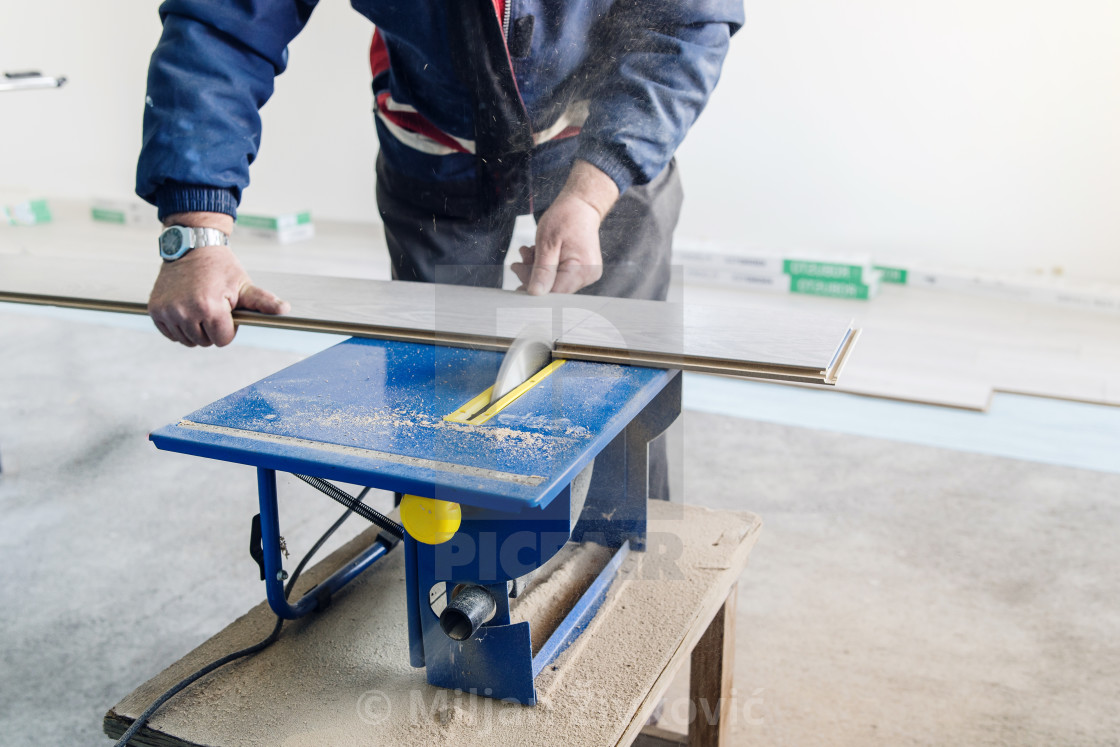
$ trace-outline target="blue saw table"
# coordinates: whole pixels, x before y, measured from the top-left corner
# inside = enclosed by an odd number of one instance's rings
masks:
[[[279,616],[293,619],[328,605],[332,594],[391,549],[396,541],[386,535],[293,605],[284,596],[276,481],[277,471],[372,487],[457,504],[462,521],[450,539],[433,545],[404,534],[411,664],[425,669],[431,684],[532,704],[537,700],[532,680],[589,624],[627,550],[644,548],[648,486],[648,445],[680,412],[679,371],[566,360],[479,425],[454,419],[467,403],[483,401],[503,359],[500,352],[355,338],[337,345],[213,403],[150,435],[157,448],[257,467],[259,488],[262,571],[270,604]],[[509,585],[545,564],[568,541],[595,541],[619,551],[540,650],[532,651],[528,622],[510,623]],[[454,640],[440,628],[439,610],[466,586],[485,589],[494,599],[493,613],[467,640]],[[582,510],[573,511],[572,483],[594,460],[593,475]]]

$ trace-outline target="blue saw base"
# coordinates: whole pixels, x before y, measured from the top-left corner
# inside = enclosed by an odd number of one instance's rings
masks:
[[[534,677],[585,629],[604,597],[626,551],[644,547],[649,444],[680,412],[680,372],[569,360],[483,425],[455,423],[443,419],[493,384],[503,353],[393,341],[350,339],[227,396],[150,435],[157,448],[249,465],[258,468],[264,577],[270,605],[283,618],[297,618],[329,603],[330,595],[388,551],[392,543],[368,549],[342,573],[292,605],[284,598],[275,471],[283,471],[460,503],[463,519],[459,530],[445,544],[427,545],[405,536],[411,664],[426,667],[430,683],[535,705]],[[510,624],[507,584],[545,564],[569,539],[594,541],[618,549],[616,556],[534,658],[528,622]],[[434,588],[449,590],[462,583],[488,588],[497,605],[496,614],[464,642],[444,635],[432,605]],[[597,479],[580,516],[572,516],[570,483],[594,459]]]

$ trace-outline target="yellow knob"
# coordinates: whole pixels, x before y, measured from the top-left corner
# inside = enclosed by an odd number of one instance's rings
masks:
[[[460,504],[412,495],[404,495],[400,505],[400,514],[403,525],[410,535],[419,542],[431,545],[441,544],[451,539],[460,526],[462,517]]]

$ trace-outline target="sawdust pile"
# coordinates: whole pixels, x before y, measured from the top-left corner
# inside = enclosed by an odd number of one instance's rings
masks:
[[[583,593],[610,560],[614,550],[590,543],[583,545],[568,543],[545,567],[541,574],[525,592],[511,602],[511,618],[513,622],[530,621],[532,646],[534,654],[541,648]]]
[[[324,406],[313,409],[298,410],[284,414],[287,421],[307,423],[317,428],[328,429],[336,436],[345,438],[349,445],[363,446],[369,435],[391,436],[397,440],[423,440],[426,432],[452,431],[477,440],[483,448],[524,449],[535,452],[559,448],[590,438],[590,432],[586,428],[572,425],[568,420],[538,416],[513,420],[499,417],[497,422],[478,425],[451,422],[408,407],[385,408],[369,410],[336,409],[330,410]],[[283,433],[282,424],[279,420],[268,420],[258,426],[263,432]]]

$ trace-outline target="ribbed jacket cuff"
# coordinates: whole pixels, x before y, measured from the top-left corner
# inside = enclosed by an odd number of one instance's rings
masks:
[[[628,159],[611,149],[602,147],[602,145],[593,141],[582,141],[574,157],[589,162],[604,172],[615,182],[618,187],[620,195],[626,191],[636,180],[634,168]]]
[[[163,221],[167,216],[184,212],[207,212],[224,213],[236,218],[238,202],[232,191],[228,189],[175,183],[166,183],[157,189],[155,197],[159,220]]]

